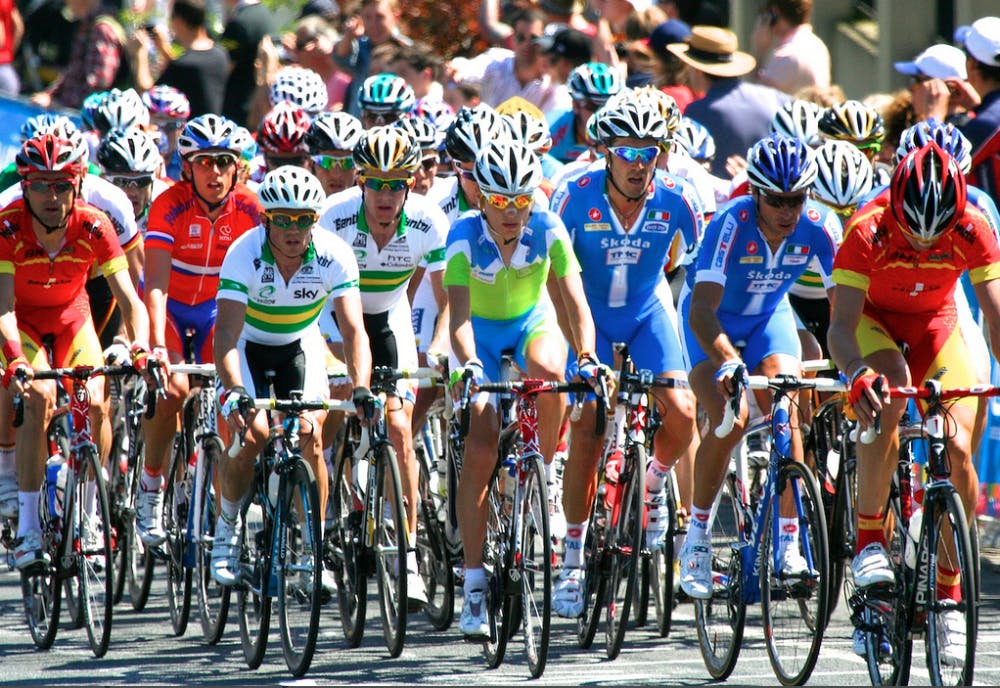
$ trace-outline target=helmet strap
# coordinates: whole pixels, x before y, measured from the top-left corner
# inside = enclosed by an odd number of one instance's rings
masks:
[[[625,193],[618,185],[615,181],[610,169],[611,165],[611,159],[609,156],[607,166],[607,174],[605,175],[607,180],[617,193],[630,202],[637,202],[646,198],[649,192],[647,183],[647,187],[642,193],[637,196],[632,197]]]

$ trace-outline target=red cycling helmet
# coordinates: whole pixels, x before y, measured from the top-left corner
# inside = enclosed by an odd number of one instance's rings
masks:
[[[965,209],[967,196],[966,180],[959,167],[959,163],[936,143],[932,141],[906,155],[900,162],[892,177],[890,187],[890,206],[893,215],[905,233],[923,243],[932,242],[955,226]]]
[[[306,139],[311,123],[309,116],[302,108],[287,101],[282,101],[273,107],[264,118],[258,131],[257,142],[264,152],[274,154],[289,154],[294,153],[305,154],[309,151]]]
[[[77,145],[71,140],[55,133],[45,133],[26,139],[16,157],[16,170],[23,179],[41,175],[54,176],[61,172],[65,177],[76,177],[86,170],[86,147]]]

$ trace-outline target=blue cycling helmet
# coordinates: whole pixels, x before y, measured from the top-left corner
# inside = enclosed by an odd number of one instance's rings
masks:
[[[68,132],[77,130],[75,123],[70,119],[64,115],[46,112],[28,118],[21,127],[20,132],[21,140],[24,141],[35,136],[40,133],[47,133],[57,129]]]
[[[191,154],[207,150],[227,150],[239,155],[241,151],[235,136],[237,127],[235,123],[228,119],[219,115],[209,113],[197,117],[187,122],[178,139],[177,150],[182,159]]]
[[[91,130],[95,129],[94,116],[97,110],[107,97],[110,91],[100,91],[89,94],[83,101],[81,105],[81,117],[85,130]]]
[[[379,73],[365,79],[358,92],[358,102],[362,110],[383,113],[393,112],[406,113],[411,112],[415,105],[415,96],[412,88],[399,76],[389,73]]]
[[[755,143],[748,152],[748,161],[747,174],[750,185],[765,192],[786,193],[809,189],[817,177],[818,170],[814,153],[805,143],[798,139],[774,134]]]
[[[967,175],[970,170],[972,162],[971,144],[964,134],[950,123],[944,123],[933,118],[916,123],[902,132],[895,156],[896,165],[909,153],[933,141],[956,160],[962,173]]]
[[[686,116],[681,116],[678,127],[673,135],[673,141],[675,145],[675,149],[679,148],[686,152],[691,158],[699,162],[711,161],[715,157],[716,149],[714,139],[708,129],[698,122]]]
[[[599,62],[589,62],[576,67],[571,73],[567,81],[567,87],[574,100],[590,100],[602,104],[622,90],[623,82],[618,70],[606,64]]]

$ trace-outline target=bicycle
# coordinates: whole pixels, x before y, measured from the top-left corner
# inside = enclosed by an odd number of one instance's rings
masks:
[[[598,425],[599,434],[607,435],[597,472],[599,480],[584,547],[586,566],[583,613],[578,620],[578,645],[583,648],[589,647],[596,633],[602,608],[606,608],[606,651],[609,659],[615,659],[621,650],[633,602],[639,607],[648,604],[648,594],[640,587],[653,585],[658,614],[658,628],[664,623],[668,629],[673,589],[673,528],[667,533],[662,546],[651,552],[647,549],[645,539],[645,478],[648,446],[655,431],[648,423],[654,408],[649,396],[652,387],[687,388],[686,381],[655,377],[650,370],[635,370],[626,345],[618,342],[614,346],[622,361],[617,375],[618,390],[613,422],[606,434],[603,422]],[[667,505],[671,515],[669,522],[676,526],[677,507],[672,490]],[[645,580],[640,574],[643,568],[647,569]]]
[[[205,642],[211,645],[217,643],[224,632],[231,600],[231,588],[217,584],[211,574],[211,552],[217,516],[216,490],[214,484],[223,447],[219,434],[215,394],[215,366],[211,364],[176,364],[171,367],[171,374],[186,374],[197,388],[185,399],[182,409],[182,428],[175,438],[164,491],[164,530],[167,536],[162,551],[167,563],[168,606],[174,635],[184,635],[190,615],[193,586],[196,590],[200,622]]]
[[[892,513],[889,551],[895,574],[895,584],[856,590],[851,597],[852,619],[865,636],[866,662],[873,685],[905,685],[909,678],[914,637],[924,635],[928,670],[933,685],[971,685],[973,681],[978,619],[978,557],[970,533],[963,502],[950,481],[951,468],[947,448],[947,401],[963,398],[1000,396],[1000,388],[984,384],[966,388],[943,389],[939,380],[927,380],[922,387],[889,387],[889,397],[923,400],[926,406],[922,419],[912,422],[905,414],[899,428],[900,443],[898,464],[890,494],[888,514]],[[960,613],[967,638],[962,660],[957,666],[942,657],[937,626],[944,623],[943,614]],[[916,450],[915,443],[926,439],[928,449],[921,511],[914,507],[920,496],[913,482]],[[961,600],[938,598],[938,577],[942,564],[958,577]]]
[[[333,517],[326,538],[326,553],[337,584],[337,596],[343,633],[349,648],[360,646],[364,634],[369,578],[376,576],[384,640],[391,657],[399,657],[404,646],[408,611],[406,558],[410,546],[405,505],[396,453],[388,437],[382,399],[385,394],[396,391],[397,381],[408,378],[437,377],[437,371],[424,369],[416,371],[397,370],[389,367],[374,367],[371,377],[371,389],[377,396],[375,405],[365,410],[366,423],[354,415],[348,417],[345,439],[332,474],[331,500]]]
[[[132,366],[68,367],[34,371],[32,379],[58,381],[68,387],[70,432],[63,491],[58,495],[59,484],[43,481],[39,501],[39,513],[43,545],[49,556],[49,564],[40,563],[21,573],[25,615],[33,641],[41,650],[50,648],[57,635],[62,586],[65,581],[73,580],[77,582],[90,648],[96,657],[103,657],[109,647],[112,621],[114,588],[113,563],[113,541],[117,536],[111,525],[106,473],[93,440],[89,418],[90,394],[85,383],[94,376],[115,376],[137,374]],[[18,398],[15,402],[15,427],[23,422],[23,406]]]
[[[745,437],[770,433],[770,453],[765,465],[750,466],[744,441],[733,454],[731,466],[713,506],[710,522],[713,556],[713,598],[695,601],[696,623],[700,652],[712,678],[727,678],[735,667],[741,647],[748,604],[761,603],[767,655],[777,678],[784,685],[799,685],[808,680],[817,660],[826,625],[830,581],[826,524],[821,495],[811,468],[791,459],[792,390],[844,391],[843,382],[825,379],[801,379],[790,374],[770,378],[750,375],[747,389],[773,389],[772,413],[749,424]],[[782,573],[781,529],[778,504],[789,498],[793,504],[800,535],[801,553],[808,567],[804,572],[788,575]],[[742,365],[735,373],[736,391],[727,405],[724,420],[714,431],[722,438],[732,430],[744,387]]]
[[[261,398],[240,406],[245,418],[250,408],[266,411],[269,437],[255,464],[251,490],[241,509],[239,581],[235,586],[242,648],[248,668],[257,669],[263,661],[270,627],[272,600],[276,596],[283,655],[289,671],[298,678],[307,672],[314,654],[322,602],[321,577],[323,563],[322,544],[322,518],[315,475],[299,450],[300,414],[305,411],[354,409],[351,403],[326,400],[303,401],[300,392],[292,392],[288,400]],[[227,452],[231,458],[238,454],[241,437],[237,437]],[[265,376],[273,380],[273,371],[266,371]],[[285,414],[281,420],[273,412]]]
[[[500,429],[497,466],[488,491],[486,532],[483,561],[488,579],[486,600],[491,637],[482,644],[488,667],[495,668],[502,663],[508,643],[518,629],[522,629],[530,674],[534,678],[541,677],[546,665],[550,634],[553,551],[549,525],[547,485],[543,459],[539,450],[538,423],[535,399],[540,393],[565,393],[584,394],[593,391],[587,383],[564,383],[534,379],[527,379],[516,382],[483,383],[477,387],[479,392],[513,396],[516,401],[516,419]],[[463,395],[463,405],[467,406],[470,385],[466,383]]]

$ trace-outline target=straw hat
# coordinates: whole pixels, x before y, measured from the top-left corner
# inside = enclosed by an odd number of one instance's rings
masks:
[[[756,67],[756,60],[749,54],[738,50],[738,39],[735,33],[727,29],[711,26],[693,26],[686,43],[668,44],[667,49],[685,63],[708,74],[720,77],[738,77],[750,72]]]

